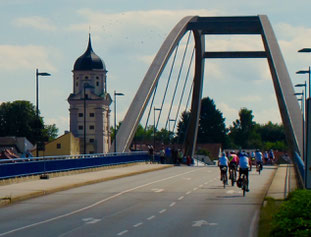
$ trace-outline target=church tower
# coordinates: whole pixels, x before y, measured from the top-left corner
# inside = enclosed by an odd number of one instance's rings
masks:
[[[91,36],[89,35],[88,45],[86,51],[75,62],[73,70],[73,91],[68,98],[70,115],[70,130],[76,137],[80,138],[80,152],[85,154],[94,153],[107,153],[109,150],[111,142],[110,135],[110,111],[109,107],[112,101],[111,97],[107,91],[107,71],[104,63],[93,51],[91,43]]]

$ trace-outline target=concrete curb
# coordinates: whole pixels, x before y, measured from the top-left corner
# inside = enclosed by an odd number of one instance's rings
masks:
[[[30,193],[23,195],[4,197],[0,197],[0,207],[3,206],[9,205],[17,202],[41,196],[53,193],[67,190],[79,187],[93,184],[107,181],[121,178],[150,172],[164,169],[169,168],[174,166],[171,165],[162,165],[164,166],[138,171],[130,172],[123,174],[119,175],[115,175],[103,178],[96,179],[92,179],[90,180],[72,184],[60,186],[56,188],[49,189],[38,191],[34,191]]]

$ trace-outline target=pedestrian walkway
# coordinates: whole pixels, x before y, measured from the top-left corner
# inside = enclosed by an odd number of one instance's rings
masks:
[[[79,173],[80,174],[71,174],[63,176],[50,178],[51,179],[34,179],[26,180],[23,182],[1,185],[0,188],[0,206],[6,205],[12,203],[23,200],[48,194],[73,188],[105,181],[124,177],[153,171],[168,168],[173,166],[171,165],[149,164],[141,163],[136,164],[119,167],[117,166],[96,171]]]
[[[289,192],[294,191],[298,187],[296,174],[295,170],[294,165],[290,164],[281,164],[283,165],[279,165],[277,169],[271,184],[268,190],[266,197],[270,197],[275,199],[278,200],[282,200],[286,198],[289,193]]]

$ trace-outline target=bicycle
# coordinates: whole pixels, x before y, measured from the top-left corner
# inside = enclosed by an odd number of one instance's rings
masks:
[[[224,167],[221,167],[221,180],[223,181],[224,189],[227,183],[227,174],[226,176],[227,171],[227,167],[226,166],[222,166]]]
[[[263,168],[262,165],[262,163],[258,163],[260,164],[257,164],[257,168],[256,169],[258,173],[259,171],[259,176]]]
[[[236,165],[232,166],[231,166],[229,170],[230,174],[229,178],[231,179],[231,183],[233,187],[235,182],[236,182],[236,178],[237,174]]]
[[[243,197],[244,197],[247,191],[247,178],[245,174],[241,174],[241,188],[243,191]]]

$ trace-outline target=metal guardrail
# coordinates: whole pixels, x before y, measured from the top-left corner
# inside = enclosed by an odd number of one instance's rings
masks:
[[[149,160],[149,156],[147,152],[131,152],[129,153],[119,153],[97,154],[84,154],[80,155],[60,156],[38,157],[7,159],[0,160],[0,179],[3,179],[23,176],[44,174],[48,173],[74,170],[81,169],[94,168],[104,166],[114,165],[138,162]]]
[[[304,185],[305,184],[304,180],[305,182],[305,165],[303,161],[297,152],[295,152],[294,155],[294,162],[297,167],[298,171],[299,171],[299,175],[301,183]]]

